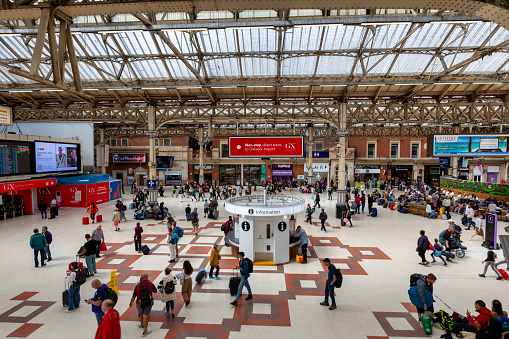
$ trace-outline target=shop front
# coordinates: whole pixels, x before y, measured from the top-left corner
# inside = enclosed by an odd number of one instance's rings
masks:
[[[37,190],[42,188],[47,189],[56,185],[56,179],[52,178],[53,179],[46,179],[32,180],[13,182],[5,182],[0,184],[0,220],[12,216],[16,216],[24,214],[33,214],[35,210],[37,210],[38,201],[37,196]]]
[[[272,181],[285,182],[291,182],[293,179],[293,165],[291,164],[273,164],[272,167]]]
[[[245,184],[249,184],[254,185],[254,184],[259,185],[261,184],[262,180],[265,180],[265,165],[244,165],[243,168],[243,180]]]
[[[204,181],[208,183],[212,183],[213,169],[213,165],[209,164],[205,164],[207,165],[204,165]],[[193,180],[197,182],[199,182],[200,167],[199,165],[193,165]]]
[[[369,181],[378,182],[381,170],[380,169],[380,165],[354,165],[355,175],[355,182],[367,182]]]
[[[446,168],[442,168],[442,170],[439,166],[435,165],[425,165],[424,168],[424,183],[429,186],[432,187],[437,187],[439,186],[440,180],[441,175],[447,175],[447,170]]]
[[[180,171],[168,171],[166,172],[165,173],[165,186],[174,186],[172,185],[181,186],[182,184],[182,172]]]
[[[312,164],[313,168],[313,176],[314,176],[316,180],[326,181],[328,183],[330,182],[329,177],[329,163],[314,163]],[[307,176],[307,170],[308,172],[307,163],[305,163],[304,170],[305,176]]]
[[[391,177],[391,185],[395,185],[398,186],[400,182],[404,181],[408,184],[413,178],[412,179],[413,171],[413,165],[392,165],[388,168],[390,169]]]
[[[241,183],[241,165],[219,165],[219,185],[240,185]]]

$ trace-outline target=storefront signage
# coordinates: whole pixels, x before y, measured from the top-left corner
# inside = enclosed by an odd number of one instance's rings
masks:
[[[329,164],[327,163],[314,163],[312,164],[313,168],[313,172],[329,172]],[[304,167],[305,167],[304,171],[307,172],[308,170],[306,162]]]
[[[280,177],[292,177],[293,175],[293,165],[291,164],[282,164],[278,165],[273,165],[272,170],[272,176],[273,178]]]
[[[25,190],[35,188],[48,187],[52,186],[56,186],[56,179],[43,179],[39,180],[24,181],[4,183],[0,183],[0,192],[7,192],[19,190]]]
[[[113,153],[113,163],[146,163],[146,153]]]
[[[213,167],[210,163],[209,165],[205,165],[203,166],[204,170],[212,170],[213,168]],[[195,165],[193,166],[194,170],[198,170],[200,169],[200,165]]]
[[[329,158],[329,151],[315,151],[313,152],[312,153],[312,158]],[[308,151],[304,152],[304,157],[308,157]]]
[[[355,169],[355,173],[358,174],[380,174],[380,169]]]
[[[181,172],[179,171],[168,171],[164,173],[166,174],[164,175],[174,175],[181,176]]]
[[[304,141],[302,136],[293,136],[249,137],[241,137],[233,136],[229,138],[229,157],[252,157],[259,158],[288,157],[304,157]]]
[[[302,180],[305,179],[305,176],[303,175],[298,175],[297,178],[298,180]]]
[[[449,162],[450,158],[448,157],[439,157],[440,168],[450,168],[450,160]]]
[[[494,134],[490,135],[488,134],[484,135],[428,135],[428,156],[496,156],[509,156],[507,139],[509,135]]]

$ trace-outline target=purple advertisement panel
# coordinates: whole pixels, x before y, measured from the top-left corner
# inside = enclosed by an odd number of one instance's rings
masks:
[[[280,177],[293,177],[293,165],[291,164],[280,164],[278,165],[273,165],[272,168],[272,176],[273,178]]]

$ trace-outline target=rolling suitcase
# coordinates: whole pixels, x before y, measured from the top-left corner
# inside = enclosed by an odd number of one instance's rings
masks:
[[[236,296],[241,279],[239,275],[239,277],[235,277],[235,273],[234,275],[235,269],[233,272],[234,276],[230,278],[229,285],[230,295],[232,296]]]
[[[143,245],[140,249],[143,254],[146,255],[150,252],[150,248],[146,245]]]
[[[509,279],[509,275],[506,271],[502,269],[498,269],[499,273],[501,274],[504,279],[504,280],[508,280]]]
[[[96,220],[94,221],[101,222],[102,222],[102,215],[97,214],[96,216]]]
[[[203,284],[205,281],[207,277],[207,274],[205,270],[204,269],[200,269],[198,273],[195,278],[196,283],[201,284]]]
[[[84,216],[82,219],[82,224],[85,225],[89,224],[89,218],[88,216]]]
[[[69,305],[69,287],[66,278],[64,278],[65,284],[65,288],[63,292],[62,293],[62,299],[63,307],[68,307]]]

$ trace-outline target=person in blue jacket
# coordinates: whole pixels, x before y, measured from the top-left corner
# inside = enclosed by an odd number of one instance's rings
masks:
[[[426,276],[422,276],[416,281],[416,285],[411,287],[408,292],[411,303],[416,307],[419,318],[418,319],[419,323],[424,311],[428,311],[434,314],[433,302],[434,304],[433,295],[433,285],[437,279],[433,273],[430,273]]]
[[[422,262],[418,264],[424,265],[428,265],[430,263],[426,260],[425,255],[426,251],[430,249],[429,243],[429,239],[425,235],[425,231],[421,229],[420,233],[420,237],[419,237],[417,246],[416,250],[421,258]]]
[[[324,258],[326,259],[321,260],[328,269],[328,278],[325,284],[325,301],[319,304],[323,306],[328,306],[329,310],[333,310],[337,308],[335,299],[334,294],[334,290],[336,278],[336,268],[331,262],[329,258]],[[331,300],[331,305],[329,306],[329,296]]]
[[[39,267],[38,256],[40,252],[41,262],[41,267],[45,266],[46,264],[44,263],[45,257],[44,249],[47,244],[47,241],[45,236],[39,232],[38,228],[35,228],[33,231],[34,234],[31,236],[30,241],[30,246],[34,251],[34,255],[35,267]]]
[[[248,261],[244,259],[246,253],[242,252],[238,252],[238,256],[240,257],[239,264],[236,269],[240,269],[241,276],[241,280],[238,287],[238,291],[235,300],[230,304],[234,306],[238,305],[237,304],[237,301],[241,295],[242,293],[243,287],[246,286],[248,292],[248,296],[244,300],[249,300],[253,298],[251,288],[248,279],[250,277],[249,270],[249,266]]]

